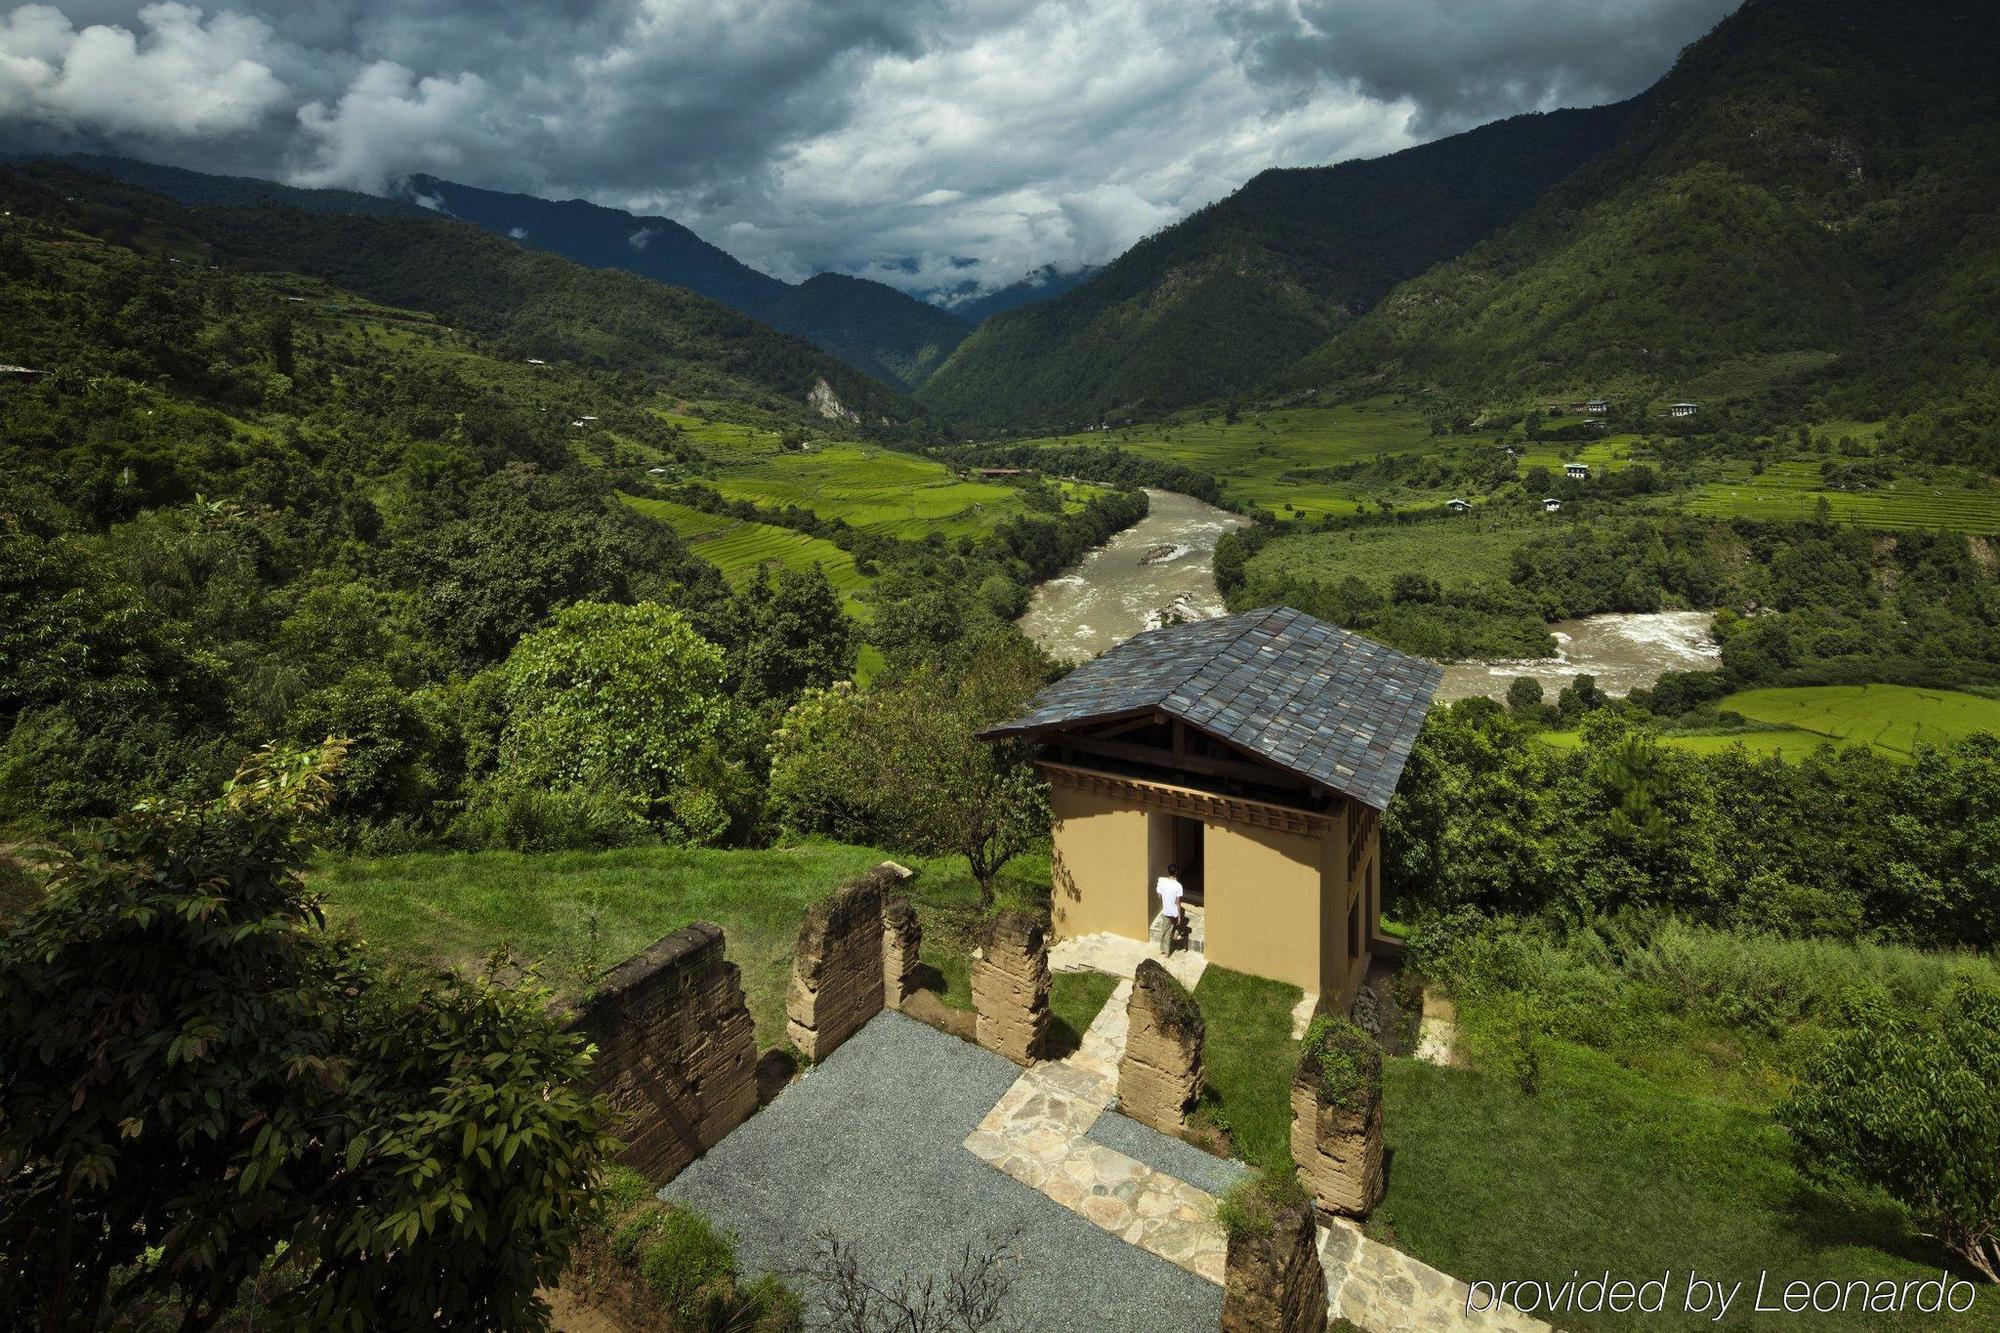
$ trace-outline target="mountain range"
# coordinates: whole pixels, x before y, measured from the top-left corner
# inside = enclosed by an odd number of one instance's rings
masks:
[[[1994,384],[2000,349],[2000,83],[2000,31],[1989,5],[1962,0],[1751,0],[1684,53],[1657,85],[1623,105],[1508,120],[1372,161],[1260,175],[1227,199],[1146,240],[1062,298],[990,319],[919,389],[919,402],[964,424],[1078,426],[1110,413],[1147,414],[1226,396],[1392,383],[1488,402],[1556,390],[1818,399],[1831,411],[1874,414]]]

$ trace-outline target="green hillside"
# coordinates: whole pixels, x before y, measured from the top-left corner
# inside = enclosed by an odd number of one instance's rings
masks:
[[[843,406],[870,422],[909,419],[911,406],[890,389],[817,348],[686,290],[616,271],[592,270],[449,219],[378,214],[314,213],[291,207],[182,207],[158,196],[64,164],[33,163],[10,169],[21,181],[45,184],[92,207],[91,231],[120,237],[148,228],[170,229],[182,238],[189,258],[320,278],[372,300],[422,311],[489,341],[502,357],[556,361],[657,377],[683,396],[727,398],[807,417],[807,398],[824,379]],[[46,196],[42,208],[76,207]]]
[[[925,384],[918,397],[941,414],[968,421],[1074,429],[1107,414],[1155,413],[1256,388],[1346,320],[1368,309],[1395,284],[1469,247],[1520,214],[1545,190],[1612,142],[1629,112],[1624,105],[1513,118],[1385,157],[1322,168],[1265,171],[1229,197],[1150,237],[1067,295],[989,318]]]
[[[1387,369],[1478,396],[1511,398],[1525,389],[1591,391],[1623,397],[1691,393],[1724,379],[1737,397],[1823,395],[1854,415],[1962,390],[1992,376],[2000,183],[1989,168],[1999,136],[2000,87],[1992,78],[2000,40],[1978,6],[1947,0],[1888,7],[1859,0],[1753,0],[1685,53],[1673,71],[1643,97],[1619,146],[1551,192],[1511,228],[1403,286],[1296,366],[1286,379],[1304,386]]]

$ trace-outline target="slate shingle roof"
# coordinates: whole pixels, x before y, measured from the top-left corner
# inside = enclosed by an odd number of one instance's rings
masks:
[[[1154,708],[1376,809],[1386,808],[1443,672],[1435,663],[1408,656],[1290,608],[1278,607],[1142,633],[1085,664],[1035,696],[1023,716],[981,733],[994,738]]]

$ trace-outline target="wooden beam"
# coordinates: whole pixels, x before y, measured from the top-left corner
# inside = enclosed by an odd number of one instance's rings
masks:
[[[1269,786],[1309,789],[1309,783],[1281,768],[1216,757],[1177,753],[1160,747],[1072,734],[1067,734],[1050,741],[1056,746],[1099,756],[1146,764],[1169,770],[1178,769],[1210,776],[1233,778]]]

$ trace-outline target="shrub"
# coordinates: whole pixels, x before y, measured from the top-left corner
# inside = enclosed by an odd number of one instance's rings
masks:
[[[451,829],[451,841],[467,849],[500,849],[523,852],[598,850],[643,844],[657,839],[653,829],[624,795],[601,788],[550,788],[500,779],[478,787]]]
[[[1305,1203],[1307,1195],[1294,1170],[1273,1170],[1266,1167],[1239,1180],[1217,1201],[1216,1218],[1232,1241],[1270,1235],[1276,1212]]]
[[[1797,1092],[1779,1111],[1779,1119],[1794,1136],[1799,1167],[1807,1176],[1823,1180],[1850,1180],[1881,1189],[1909,1207],[1917,1222],[1991,1281],[2000,1282],[2000,1096],[2000,992],[1961,985],[1929,1016],[1875,1011],[1812,1058]]]
[[[1381,1051],[1375,1039],[1349,1019],[1321,1013],[1313,1018],[1303,1039],[1300,1060],[1301,1073],[1316,1081],[1321,1102],[1352,1111],[1367,1109],[1379,1096],[1381,1084]]]

